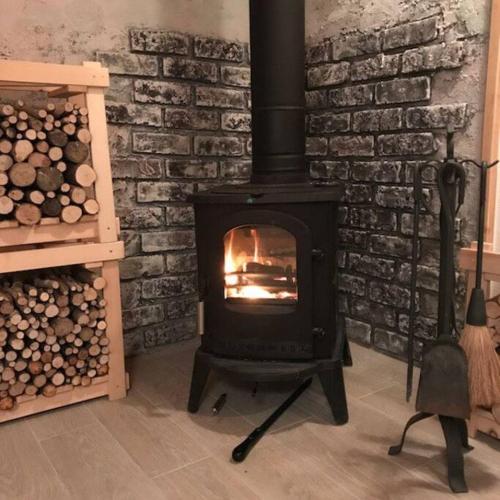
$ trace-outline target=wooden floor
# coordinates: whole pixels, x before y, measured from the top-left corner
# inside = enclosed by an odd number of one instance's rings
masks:
[[[398,440],[404,421],[413,413],[413,405],[404,404],[404,365],[397,361],[353,345],[354,367],[346,369],[350,419],[346,426],[332,426],[329,412],[317,381],[274,427],[274,431],[259,443],[244,463],[236,465],[230,462],[231,450],[289,394],[291,386],[260,386],[256,396],[252,398],[250,385],[233,385],[223,380],[211,380],[200,414],[190,415],[185,412],[195,341],[164,348],[128,361],[133,388],[126,399],[115,403],[103,399],[0,425],[0,498],[9,500],[108,499],[238,499],[428,499],[453,498],[446,487],[442,437],[436,420],[422,423],[412,431],[405,453],[398,457],[388,457],[387,448]],[[475,449],[466,456],[466,472],[471,493],[460,498],[500,499],[500,442],[483,436],[473,442]],[[222,392],[228,392],[228,402],[218,417],[211,416],[210,407]]]

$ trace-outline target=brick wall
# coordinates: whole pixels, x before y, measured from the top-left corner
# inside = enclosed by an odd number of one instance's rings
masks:
[[[471,129],[471,118],[478,111],[460,100],[466,97],[462,87],[469,77],[471,86],[478,83],[470,76],[469,62],[477,51],[477,40],[452,33],[438,16],[387,28],[324,40],[308,48],[308,119],[310,167],[312,175],[346,182],[346,193],[341,211],[340,237],[343,250],[339,253],[341,301],[340,308],[345,320],[346,331],[352,339],[397,356],[405,355],[407,341],[413,195],[412,189],[413,173],[419,163],[443,154],[444,133],[448,124],[457,129],[457,149],[472,134],[477,143],[479,132]],[[435,334],[437,310],[438,203],[435,185],[428,171],[426,190],[427,207],[421,225],[419,272],[419,303],[421,318],[417,326],[418,344]],[[469,202],[461,216],[470,219],[473,212],[473,203]],[[457,220],[458,238],[464,237],[463,224]],[[469,223],[466,227],[469,234],[474,225]]]
[[[245,44],[163,31],[132,29],[130,33],[130,50],[126,52],[97,52],[97,59],[109,68],[111,73],[111,87],[106,97],[111,147],[116,207],[121,220],[122,238],[126,244],[126,258],[121,265],[123,313],[127,353],[191,337],[195,334],[195,295],[196,261],[194,243],[193,209],[185,200],[189,194],[221,182],[238,182],[249,175],[249,138],[250,134],[248,49]]]

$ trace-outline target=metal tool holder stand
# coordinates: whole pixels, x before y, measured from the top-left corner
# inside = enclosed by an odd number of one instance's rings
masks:
[[[446,443],[449,486],[454,493],[467,492],[468,488],[465,480],[463,452],[471,449],[468,443],[466,420],[470,415],[467,376],[467,364],[465,355],[452,333],[455,329],[455,313],[453,300],[455,283],[454,248],[455,233],[454,228],[455,214],[463,201],[465,181],[465,172],[461,164],[454,160],[453,141],[453,133],[448,133],[448,155],[442,167],[438,169],[437,175],[441,200],[440,224],[441,232],[438,322],[438,336],[424,355],[416,406],[418,413],[409,419],[404,429],[400,444],[389,448],[389,455],[396,455],[401,452],[407,432],[411,426],[434,415],[438,415]],[[414,243],[418,237],[418,217],[420,206],[420,181],[421,169],[415,175],[415,210]],[[412,285],[412,298],[415,299],[416,273],[416,254],[414,250]],[[413,344],[414,318],[410,329],[409,344]],[[412,359],[409,365],[409,382],[412,377]],[[408,397],[411,392],[411,383],[408,383]],[[408,352],[413,355],[412,348]]]

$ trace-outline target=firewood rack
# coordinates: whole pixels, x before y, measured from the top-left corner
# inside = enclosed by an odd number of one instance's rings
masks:
[[[19,397],[15,409],[0,412],[0,423],[75,403],[107,395],[111,399],[125,398],[128,382],[128,376],[125,371],[119,273],[119,260],[124,257],[124,245],[119,239],[119,222],[115,215],[111,169],[105,111],[104,91],[109,85],[109,75],[107,69],[95,62],[87,62],[75,66],[17,61],[0,61],[0,100],[2,91],[45,92],[48,98],[61,98],[88,109],[88,127],[92,138],[90,149],[93,167],[97,175],[94,187],[96,200],[101,208],[96,216],[84,216],[79,222],[72,224],[63,223],[57,218],[43,218],[38,225],[23,226],[14,221],[0,221],[0,277],[4,273],[77,265],[100,272],[107,284],[103,291],[106,307],[107,336],[109,340],[109,374],[94,378],[91,385],[74,387],[66,385],[58,387],[56,396],[48,398],[41,395]]]

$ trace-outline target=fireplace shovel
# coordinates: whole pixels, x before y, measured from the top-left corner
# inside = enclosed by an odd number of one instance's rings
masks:
[[[395,455],[401,452],[408,429],[414,424],[433,415],[438,415],[445,438],[447,451],[448,480],[451,490],[456,493],[468,491],[464,476],[463,448],[468,448],[467,431],[465,420],[470,417],[470,411],[467,372],[467,362],[464,352],[452,334],[455,327],[454,297],[455,279],[454,254],[454,226],[455,214],[463,201],[465,175],[463,167],[453,160],[451,139],[449,135],[449,155],[443,166],[437,172],[439,192],[441,201],[440,228],[441,235],[438,322],[438,337],[424,353],[416,404],[417,413],[406,424],[400,444],[389,448],[389,455]],[[415,310],[418,237],[418,219],[420,210],[422,193],[421,186],[421,169],[415,173],[414,195],[415,199],[412,275],[412,304],[409,329],[409,343],[413,344],[413,339],[415,328]],[[460,194],[456,209],[457,188]]]

